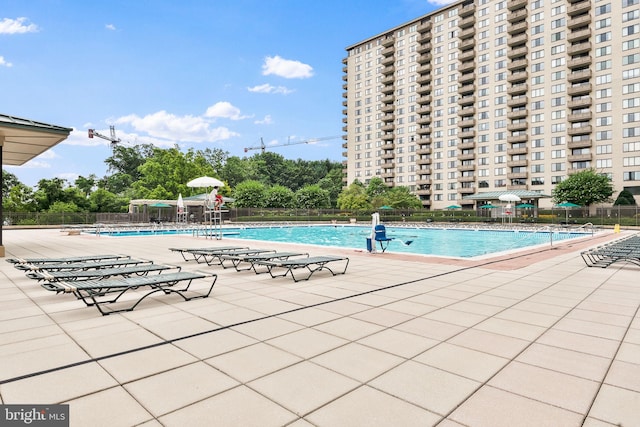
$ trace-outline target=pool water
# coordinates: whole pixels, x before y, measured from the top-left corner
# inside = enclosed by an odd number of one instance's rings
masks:
[[[551,243],[557,241],[591,235],[583,232],[563,232],[479,229],[460,229],[387,227],[387,237],[392,238],[386,252],[393,252],[468,258],[498,252]],[[243,239],[310,244],[367,250],[367,238],[371,236],[371,228],[356,226],[298,226],[294,227],[264,227],[240,229],[238,234],[229,237]]]
[[[555,231],[457,228],[414,228],[390,226],[386,228],[388,237],[393,239],[385,251],[391,252],[468,258],[527,247],[546,244],[550,245],[557,241],[587,236],[591,234],[584,232]],[[363,250],[367,250],[367,238],[371,237],[371,226],[333,225],[324,226],[310,225],[308,226],[286,226],[244,227],[222,228],[223,237],[261,241],[318,245]],[[115,237],[181,234],[193,234],[193,229],[157,229],[153,230],[136,230],[114,231],[101,234]]]

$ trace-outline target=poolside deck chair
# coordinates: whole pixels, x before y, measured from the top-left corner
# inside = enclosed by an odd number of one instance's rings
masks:
[[[217,275],[203,272],[179,272],[138,277],[120,278],[113,278],[102,280],[68,281],[45,282],[40,285],[45,289],[58,293],[71,293],[81,300],[88,306],[95,306],[103,316],[115,313],[132,311],[146,298],[157,293],[162,293],[167,295],[175,293],[187,301],[198,298],[208,298],[217,280]],[[144,288],[150,289],[131,304],[123,308],[108,308],[110,304],[117,303],[122,296],[131,291],[135,291]],[[208,277],[214,278],[206,293],[187,296],[186,292],[190,292],[190,286],[194,280],[204,279]],[[182,283],[182,287],[176,286]]]
[[[243,249],[227,250],[198,250],[190,252],[195,256],[198,256],[198,262],[206,262],[208,266],[216,265],[220,265],[224,267],[224,263],[223,256],[232,255],[255,255],[263,253],[268,253],[275,252],[274,250],[262,249],[253,249],[241,248]]]
[[[104,255],[94,255],[80,256],[56,258],[10,258],[5,260],[8,262],[14,264],[34,264],[57,263],[68,263],[77,262],[96,261],[110,259],[114,259],[129,258],[129,256],[119,255]]]
[[[581,252],[581,256],[588,267],[595,267],[606,268],[615,263],[622,262],[628,262],[633,264],[640,265],[640,236],[634,235],[629,237],[619,240]]]
[[[66,263],[54,263],[32,264],[15,264],[14,267],[23,271],[39,271],[43,270],[52,271],[75,271],[108,268],[147,264],[152,263],[152,261],[148,260],[128,258],[116,259],[97,261],[78,262]]]
[[[386,228],[383,224],[379,224],[374,226],[374,240],[379,243],[381,248],[382,252],[385,252],[389,244],[394,238],[388,238],[386,234]]]
[[[189,261],[194,260],[199,263],[202,256],[194,253],[194,251],[208,251],[212,250],[227,251],[244,249],[248,249],[248,247],[234,246],[220,246],[218,247],[192,248],[169,248],[170,251],[180,253],[184,260],[188,262]],[[189,253],[189,256],[185,255]]]
[[[309,257],[309,253],[299,252],[273,252],[271,253],[249,254],[251,255],[243,254],[225,254],[220,257],[222,261],[229,260],[231,261],[233,267],[238,271],[245,271],[252,270],[257,274],[269,272],[266,267],[260,271],[256,268],[258,261],[280,261],[287,260],[294,257]],[[223,267],[227,268],[227,266],[223,264]],[[246,267],[242,265],[246,263]]]
[[[338,274],[345,274],[349,263],[349,258],[336,256],[314,256],[314,257],[290,259],[279,261],[255,261],[256,264],[265,266],[272,277],[284,277],[290,273],[294,281],[308,280],[316,271],[327,270],[334,276]],[[327,266],[331,263],[345,264],[343,268],[335,271]],[[296,276],[295,272],[304,271],[308,273],[305,277]]]
[[[127,277],[138,276],[145,276],[152,272],[159,273],[171,269],[176,269],[180,271],[182,267],[158,264],[150,263],[128,266],[108,268],[72,271],[65,270],[61,271],[50,271],[46,270],[36,271],[31,271],[26,273],[27,277],[40,281],[67,281],[102,280],[117,276]]]

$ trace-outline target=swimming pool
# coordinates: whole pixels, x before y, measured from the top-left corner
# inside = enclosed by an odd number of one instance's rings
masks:
[[[468,258],[504,251],[517,249],[591,235],[585,232],[493,229],[471,228],[416,228],[387,226],[387,236],[394,239],[390,242],[387,252],[392,252]],[[223,237],[260,241],[306,244],[366,250],[366,240],[371,234],[371,226],[337,225],[309,225],[303,226],[225,227],[223,231]],[[130,236],[180,234],[192,234],[193,230],[187,229],[162,230],[114,231],[108,236]]]

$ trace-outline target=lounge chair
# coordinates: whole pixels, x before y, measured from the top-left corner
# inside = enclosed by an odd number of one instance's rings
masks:
[[[275,252],[271,253],[251,254],[250,255],[244,254],[225,254],[220,257],[221,261],[229,260],[232,262],[232,266],[238,271],[244,271],[253,270],[256,274],[260,274],[262,272],[268,272],[267,268],[261,271],[256,268],[257,263],[261,261],[280,261],[287,260],[293,257],[308,257],[309,253],[297,252]],[[244,264],[249,264],[245,267],[240,267]],[[226,265],[222,264],[226,269]]]
[[[263,253],[270,253],[275,252],[274,250],[258,249],[253,249],[241,248],[243,249],[227,250],[196,250],[190,252],[196,257],[197,255],[199,263],[203,261],[207,263],[207,265],[220,265],[224,266],[223,256],[232,255],[255,255]]]
[[[202,251],[209,251],[214,250],[223,251],[227,251],[244,249],[248,249],[248,247],[232,246],[222,246],[218,247],[196,248],[169,248],[170,251],[175,252],[179,252],[185,261],[188,261],[194,260],[199,263],[202,256],[193,252]],[[190,255],[188,258],[186,254]]]
[[[198,298],[208,298],[217,280],[217,275],[203,272],[181,272],[125,278],[112,278],[103,280],[67,281],[46,282],[41,284],[44,289],[58,293],[71,293],[81,300],[88,306],[96,306],[102,315],[107,315],[120,312],[132,311],[146,298],[156,293],[170,294],[174,293],[179,295],[186,301]],[[134,291],[142,288],[150,288],[150,291],[144,294],[128,307],[120,308],[104,309],[107,305],[115,303],[128,291]],[[189,296],[185,295],[194,280],[203,279],[212,276],[212,282],[206,293]],[[180,288],[175,287],[181,283],[185,286]]]
[[[43,270],[52,271],[75,271],[108,268],[147,264],[152,263],[152,261],[139,259],[125,258],[123,259],[117,259],[97,261],[76,262],[66,263],[54,263],[32,264],[15,264],[14,267],[23,271],[39,271]]]
[[[394,238],[388,238],[386,234],[386,228],[383,224],[379,224],[374,226],[374,240],[379,243],[381,248],[382,252],[385,252],[389,244]]]
[[[96,261],[110,259],[114,259],[129,258],[128,256],[120,255],[88,255],[86,256],[80,256],[57,258],[10,258],[5,260],[8,262],[14,264],[34,264],[57,263],[70,263],[75,262]]]
[[[31,271],[26,273],[27,277],[40,281],[46,280],[51,282],[56,281],[79,281],[96,279],[97,280],[102,280],[117,276],[127,277],[138,276],[145,276],[152,272],[160,273],[170,269],[177,269],[178,272],[182,268],[178,266],[172,266],[150,263],[119,267],[71,271],[66,270],[62,271],[50,271],[46,270],[36,271]]]
[[[265,266],[272,278],[283,277],[290,273],[295,283],[302,280],[307,280],[316,272],[322,270],[328,270],[334,276],[338,274],[345,274],[349,263],[349,258],[345,257],[331,256],[314,256],[314,257],[290,259],[279,261],[256,261],[255,264]],[[335,262],[344,263],[344,269],[335,271],[326,265]],[[309,273],[304,277],[296,277],[294,273],[300,270],[303,270]],[[275,273],[275,271],[284,271],[284,273]]]
[[[581,252],[581,256],[588,267],[595,267],[606,268],[615,263],[620,262],[627,262],[640,265],[640,235],[635,235],[585,251]]]

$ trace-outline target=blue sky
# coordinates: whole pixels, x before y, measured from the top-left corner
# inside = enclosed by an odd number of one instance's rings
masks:
[[[0,0],[0,113],[75,129],[67,140],[22,167],[3,166],[30,187],[43,178],[61,177],[73,182],[78,175],[103,177],[107,172],[104,161],[111,153],[108,140],[87,137],[89,127],[108,136],[110,124],[115,126],[117,136],[126,144],[151,143],[159,147],[218,148],[237,156],[251,155],[259,151],[244,152],[244,148],[259,146],[262,137],[267,146],[342,135],[342,60],[346,55],[346,47],[429,12],[452,1],[402,0],[122,0],[105,1],[53,0]],[[342,161],[342,139],[334,139],[275,148],[271,150],[291,159]],[[354,15],[363,18],[354,23]]]

